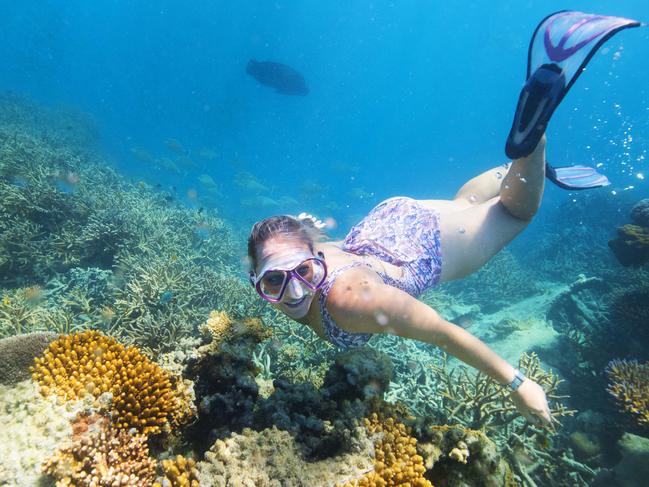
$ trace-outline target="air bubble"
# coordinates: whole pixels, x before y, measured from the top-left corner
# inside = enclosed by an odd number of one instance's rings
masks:
[[[388,319],[387,315],[380,311],[375,314],[376,322],[381,326],[385,326],[387,325],[389,320]]]
[[[503,176],[502,173],[498,171],[495,175],[497,179],[502,179]]]
[[[475,195],[471,195],[469,198],[469,201],[473,203],[475,203],[477,201],[477,197]]]
[[[462,227],[461,227],[459,228],[458,229],[458,233],[462,234],[466,233],[466,229]]]

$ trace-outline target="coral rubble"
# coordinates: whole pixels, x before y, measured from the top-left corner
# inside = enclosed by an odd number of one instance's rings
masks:
[[[115,426],[122,429],[134,428],[143,434],[155,434],[169,430],[170,424],[182,422],[190,415],[188,400],[177,380],[143,355],[134,347],[125,347],[114,339],[95,331],[87,331],[61,337],[49,345],[43,356],[36,359],[33,369],[33,380],[40,384],[43,395],[56,394],[62,399],[77,399],[89,394],[97,398],[108,393],[111,398]]]

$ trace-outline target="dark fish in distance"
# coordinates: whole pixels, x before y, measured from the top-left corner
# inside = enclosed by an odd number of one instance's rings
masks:
[[[250,60],[247,65],[246,72],[261,84],[270,87],[275,88],[276,92],[281,94],[303,96],[307,95],[309,91],[304,78],[301,74],[289,66],[280,63],[267,61],[261,62],[254,60]]]

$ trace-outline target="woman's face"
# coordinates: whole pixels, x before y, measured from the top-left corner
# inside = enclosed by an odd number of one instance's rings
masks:
[[[255,270],[257,274],[265,269],[280,269],[287,270],[296,266],[305,258],[313,257],[313,253],[307,244],[298,240],[282,238],[273,238],[268,240],[258,248],[258,263]],[[293,278],[289,280],[283,295],[279,302],[271,304],[291,318],[296,319],[303,318],[308,312],[314,297],[314,293],[297,279]]]

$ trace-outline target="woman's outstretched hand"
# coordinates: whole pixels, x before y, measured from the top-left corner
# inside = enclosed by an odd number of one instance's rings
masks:
[[[545,393],[539,384],[528,378],[526,378],[516,391],[512,392],[511,397],[518,411],[530,422],[534,424],[552,427],[553,421]]]

